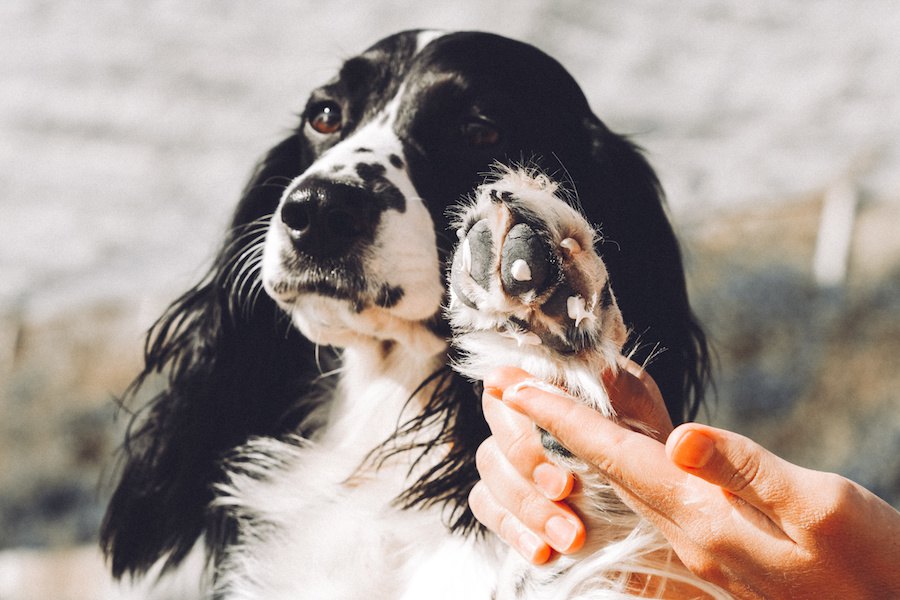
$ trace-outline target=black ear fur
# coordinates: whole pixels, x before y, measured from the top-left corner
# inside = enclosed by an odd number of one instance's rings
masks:
[[[318,372],[313,345],[296,331],[268,296],[257,289],[258,298],[247,298],[244,306],[235,305],[235,274],[261,247],[264,218],[274,211],[283,188],[305,169],[310,159],[304,141],[297,132],[268,153],[243,193],[228,235],[212,269],[201,282],[173,303],[149,331],[145,347],[145,367],[126,392],[124,401],[129,401],[152,375],[164,374],[165,386],[133,420],[123,451],[124,469],[105,516],[100,539],[115,576],[144,572],[160,558],[166,557],[166,568],[179,564],[205,530],[212,546],[224,540],[210,539],[209,532],[228,538],[232,529],[227,522],[213,522],[207,507],[213,495],[213,485],[222,479],[222,458],[253,435],[278,435],[296,427],[312,407],[303,403]]]
[[[638,148],[628,140],[611,132],[594,116],[586,121],[593,140],[593,173],[576,182],[578,194],[589,219],[600,225],[604,241],[599,249],[609,271],[611,282],[626,323],[633,332],[629,344],[637,349],[632,358],[640,364],[647,362],[647,369],[659,386],[667,405],[672,421],[676,424],[696,416],[709,380],[710,362],[706,339],[689,306],[680,248],[666,214],[663,194],[656,175]]]

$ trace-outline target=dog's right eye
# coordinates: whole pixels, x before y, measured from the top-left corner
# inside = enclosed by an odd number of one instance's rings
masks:
[[[312,107],[308,117],[308,122],[313,130],[321,134],[328,135],[336,133],[341,129],[343,120],[340,107],[335,102],[323,102]]]
[[[480,119],[467,122],[462,126],[462,134],[470,147],[475,148],[485,148],[497,145],[500,140],[500,133],[497,127],[491,122],[485,119]]]

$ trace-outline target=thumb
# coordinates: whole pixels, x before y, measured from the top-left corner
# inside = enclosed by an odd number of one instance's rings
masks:
[[[748,438],[735,433],[695,423],[687,423],[676,428],[669,437],[666,444],[666,452],[670,460],[682,470],[705,480],[735,495],[761,511],[778,524],[787,505],[792,505],[796,496],[796,472],[799,468],[776,456]]]

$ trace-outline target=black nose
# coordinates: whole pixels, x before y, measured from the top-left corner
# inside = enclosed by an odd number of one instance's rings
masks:
[[[320,257],[334,257],[345,255],[358,245],[372,242],[379,212],[375,210],[375,202],[370,193],[365,190],[341,183],[311,181],[303,183],[290,193],[281,209],[281,218],[297,250],[311,256]]]

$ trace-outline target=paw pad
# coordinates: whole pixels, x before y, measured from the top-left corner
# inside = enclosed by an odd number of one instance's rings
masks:
[[[521,296],[530,292],[539,293],[545,286],[551,271],[552,254],[532,227],[524,223],[518,223],[509,230],[503,243],[501,254],[501,279],[504,290],[510,295]]]

